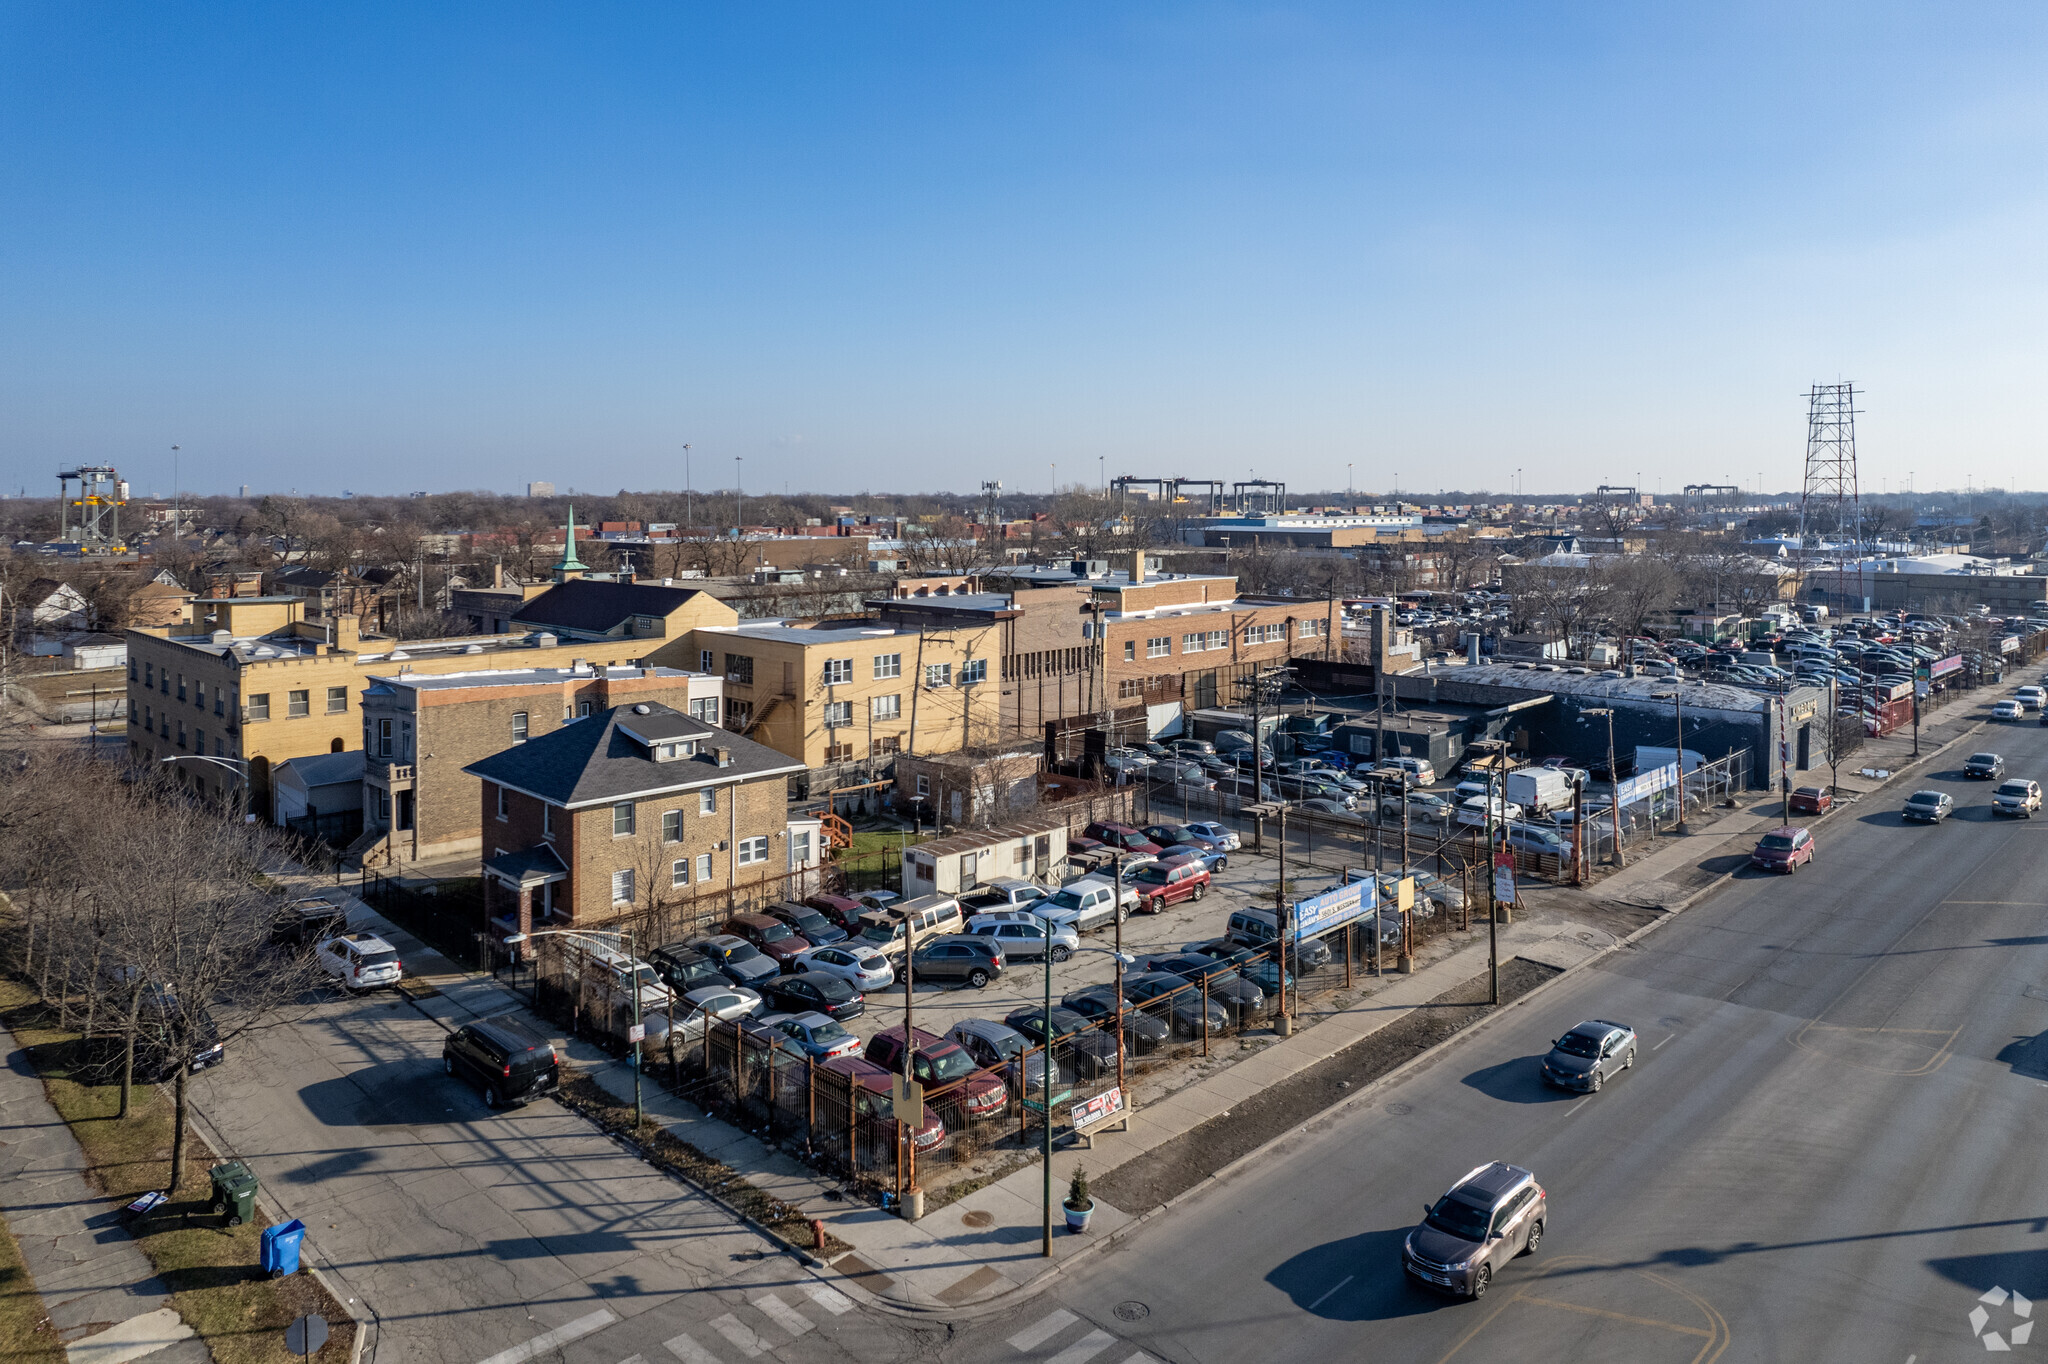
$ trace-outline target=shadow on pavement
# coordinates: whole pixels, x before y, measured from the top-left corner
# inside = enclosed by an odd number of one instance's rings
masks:
[[[1542,1056],[1533,1054],[1476,1070],[1463,1077],[1462,1083],[1495,1099],[1510,1103],[1533,1104],[1551,1103],[1585,1096],[1560,1090],[1543,1082],[1539,1072]]]
[[[1297,1307],[1321,1319],[1345,1322],[1394,1319],[1434,1311],[1451,1304],[1455,1300],[1437,1295],[1410,1281],[1401,1268],[1401,1246],[1411,1227],[1401,1226],[1328,1242],[1291,1257],[1267,1275],[1267,1283],[1287,1294]]]
[[[438,1064],[415,1059],[375,1065],[301,1087],[299,1094],[309,1113],[329,1127],[376,1127],[462,1121],[462,1111],[451,1113],[448,1109],[468,1110],[465,1102],[452,1101],[449,1095],[458,1093],[465,1101],[471,1092],[460,1082],[442,1075]]]

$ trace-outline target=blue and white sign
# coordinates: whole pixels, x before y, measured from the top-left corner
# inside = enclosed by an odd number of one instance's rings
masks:
[[[1375,879],[1368,877],[1338,887],[1332,890],[1296,903],[1294,907],[1296,941],[1323,934],[1352,920],[1376,912],[1378,905],[1378,888]]]
[[[1673,762],[1641,773],[1618,784],[1615,790],[1615,798],[1618,803],[1625,805],[1646,799],[1655,793],[1675,786],[1677,782],[1677,763]]]

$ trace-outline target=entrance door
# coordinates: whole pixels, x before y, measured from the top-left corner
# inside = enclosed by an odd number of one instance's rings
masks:
[[[408,832],[413,826],[415,792],[411,789],[404,789],[397,792],[395,829]]]
[[[1811,724],[1799,727],[1797,742],[1797,766],[1801,771],[1810,768]]]

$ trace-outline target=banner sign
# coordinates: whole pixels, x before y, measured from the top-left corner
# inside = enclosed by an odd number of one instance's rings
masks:
[[[1495,901],[1512,905],[1516,903],[1516,894],[1513,870],[1512,866],[1500,866],[1495,868],[1493,893]]]
[[[1378,907],[1378,887],[1375,878],[1366,877],[1298,902],[1294,906],[1294,936],[1297,941],[1322,934],[1364,915],[1375,913]]]
[[[2011,635],[2001,638],[2000,647],[2001,654],[2019,653],[2020,645],[2020,639]]]
[[[1963,666],[1963,658],[1959,655],[1954,655],[1931,663],[1929,674],[1930,678],[1938,678],[1960,671]]]
[[[1079,1132],[1086,1128],[1123,1114],[1125,1108],[1124,1099],[1120,1088],[1113,1087],[1073,1107],[1071,1111],[1071,1124],[1074,1131]]]
[[[1615,785],[1615,800],[1624,805],[1642,801],[1657,792],[1675,786],[1677,782],[1677,763],[1673,762],[1641,773]]]

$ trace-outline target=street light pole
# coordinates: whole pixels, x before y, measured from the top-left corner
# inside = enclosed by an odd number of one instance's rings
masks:
[[[1051,1018],[1051,925],[1048,921],[1048,935],[1043,962],[1043,1010],[1040,1021],[1044,1048],[1041,1091],[1042,1097],[1042,1257],[1050,1259],[1052,1255],[1051,1092],[1054,1066],[1053,1029]],[[1122,908],[1112,887],[1113,911]]]
[[[1686,817],[1686,801],[1684,759],[1684,740],[1680,687],[1674,686],[1673,696],[1676,719],[1676,734],[1677,788],[1678,808],[1675,832],[1682,836],[1690,833]]]

